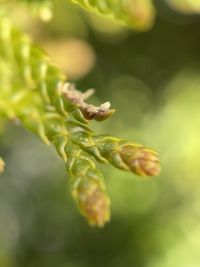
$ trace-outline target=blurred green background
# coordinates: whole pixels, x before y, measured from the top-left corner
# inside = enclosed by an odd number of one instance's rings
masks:
[[[0,179],[0,267],[180,267],[200,267],[200,261],[200,89],[200,18],[196,16],[180,14],[161,1],[156,2],[158,12],[155,25],[150,31],[143,33],[136,33],[112,21],[87,13],[76,6],[63,1],[57,1],[53,20],[46,24],[34,18],[28,18],[26,9],[15,14],[19,24],[34,35],[34,41],[40,44],[50,55],[53,61],[57,63],[67,75],[70,81],[75,81],[80,91],[92,87],[96,88],[96,95],[90,100],[94,103],[100,103],[109,100],[118,112],[110,119],[102,123],[94,123],[93,127],[99,133],[110,134],[141,143],[154,148],[160,152],[163,170],[159,177],[144,180],[133,175],[116,169],[110,166],[103,166],[107,186],[112,202],[112,221],[102,229],[91,228],[79,214],[70,195],[64,165],[58,157],[53,149],[45,146],[35,137],[17,126],[9,125],[0,140],[0,153],[6,161],[6,168]]]

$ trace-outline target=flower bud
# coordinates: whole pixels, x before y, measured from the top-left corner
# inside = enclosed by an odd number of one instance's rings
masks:
[[[110,201],[106,193],[102,188],[98,181],[92,180],[87,180],[83,179],[78,186],[76,192],[76,197],[75,197],[78,203],[80,210],[87,219],[90,224],[92,225],[103,226],[110,218]]]
[[[146,148],[142,146],[137,146],[129,144],[127,144],[122,146],[120,152],[120,156],[124,163],[128,166],[131,171],[141,176],[157,176],[160,172],[161,169],[160,164],[158,157],[158,154],[154,151],[148,148]]]
[[[97,136],[93,139],[98,149],[101,156],[116,167],[120,169],[133,172],[138,175],[143,176],[157,176],[160,172],[161,168],[160,163],[157,152],[148,148],[145,148],[144,146],[116,138],[108,136]]]

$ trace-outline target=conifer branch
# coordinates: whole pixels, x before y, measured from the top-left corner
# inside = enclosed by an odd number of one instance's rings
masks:
[[[88,222],[93,225],[103,226],[110,218],[110,202],[101,172],[96,167],[95,160],[101,163],[110,163],[121,169],[134,172],[136,174],[143,176],[153,176],[159,174],[160,168],[157,153],[140,145],[109,136],[97,136],[89,126],[90,120],[94,119],[98,121],[106,119],[113,114],[114,110],[109,108],[111,103],[107,102],[97,107],[93,105],[87,104],[86,99],[93,93],[93,89],[83,93],[79,92],[72,84],[66,82],[66,78],[58,68],[50,63],[49,59],[45,53],[32,43],[28,37],[18,29],[13,26],[11,21],[5,15],[0,15],[0,117],[8,120],[17,121],[26,129],[32,132],[40,137],[44,143],[53,145],[65,163],[70,182],[72,194],[83,215],[87,218]],[[3,170],[4,164],[0,159],[0,171]]]

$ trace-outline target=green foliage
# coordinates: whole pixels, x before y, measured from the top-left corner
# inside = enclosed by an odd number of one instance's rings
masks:
[[[92,119],[99,121],[106,119],[113,114],[114,110],[110,109],[110,103],[106,102],[98,107],[86,103],[85,100],[94,92],[90,90],[84,93],[79,92],[72,84],[66,82],[66,78],[58,68],[50,63],[49,59],[43,51],[36,46],[30,41],[29,37],[14,27],[12,21],[7,17],[6,13],[0,15],[0,116],[5,119],[22,124],[22,126],[40,137],[47,145],[52,144],[56,149],[58,153],[65,162],[70,182],[72,194],[82,213],[88,220],[90,224],[101,226],[110,219],[110,201],[104,183],[103,176],[96,166],[95,160],[101,163],[110,163],[119,168],[143,176],[154,176],[159,174],[160,170],[158,157],[155,152],[140,145],[109,136],[98,136],[87,126]],[[1,171],[4,165],[1,160]]]

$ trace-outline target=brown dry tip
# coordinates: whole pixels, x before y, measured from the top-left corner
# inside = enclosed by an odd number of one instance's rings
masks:
[[[101,121],[106,119],[112,115],[115,111],[114,109],[110,109],[110,104],[109,102],[105,102],[98,107],[84,103],[81,107],[80,105],[80,109],[84,117],[88,120],[94,119],[98,121]]]
[[[99,106],[95,106],[91,104],[86,103],[85,100],[91,96],[94,92],[94,89],[90,89],[83,93],[79,91],[75,88],[74,84],[70,83],[66,83],[64,84],[60,83],[58,88],[59,92],[63,94],[67,100],[78,107],[83,115],[85,119],[90,120],[94,119],[98,121],[101,121],[106,119],[112,115],[115,111],[114,109],[110,109],[111,104],[108,102],[103,103]]]

